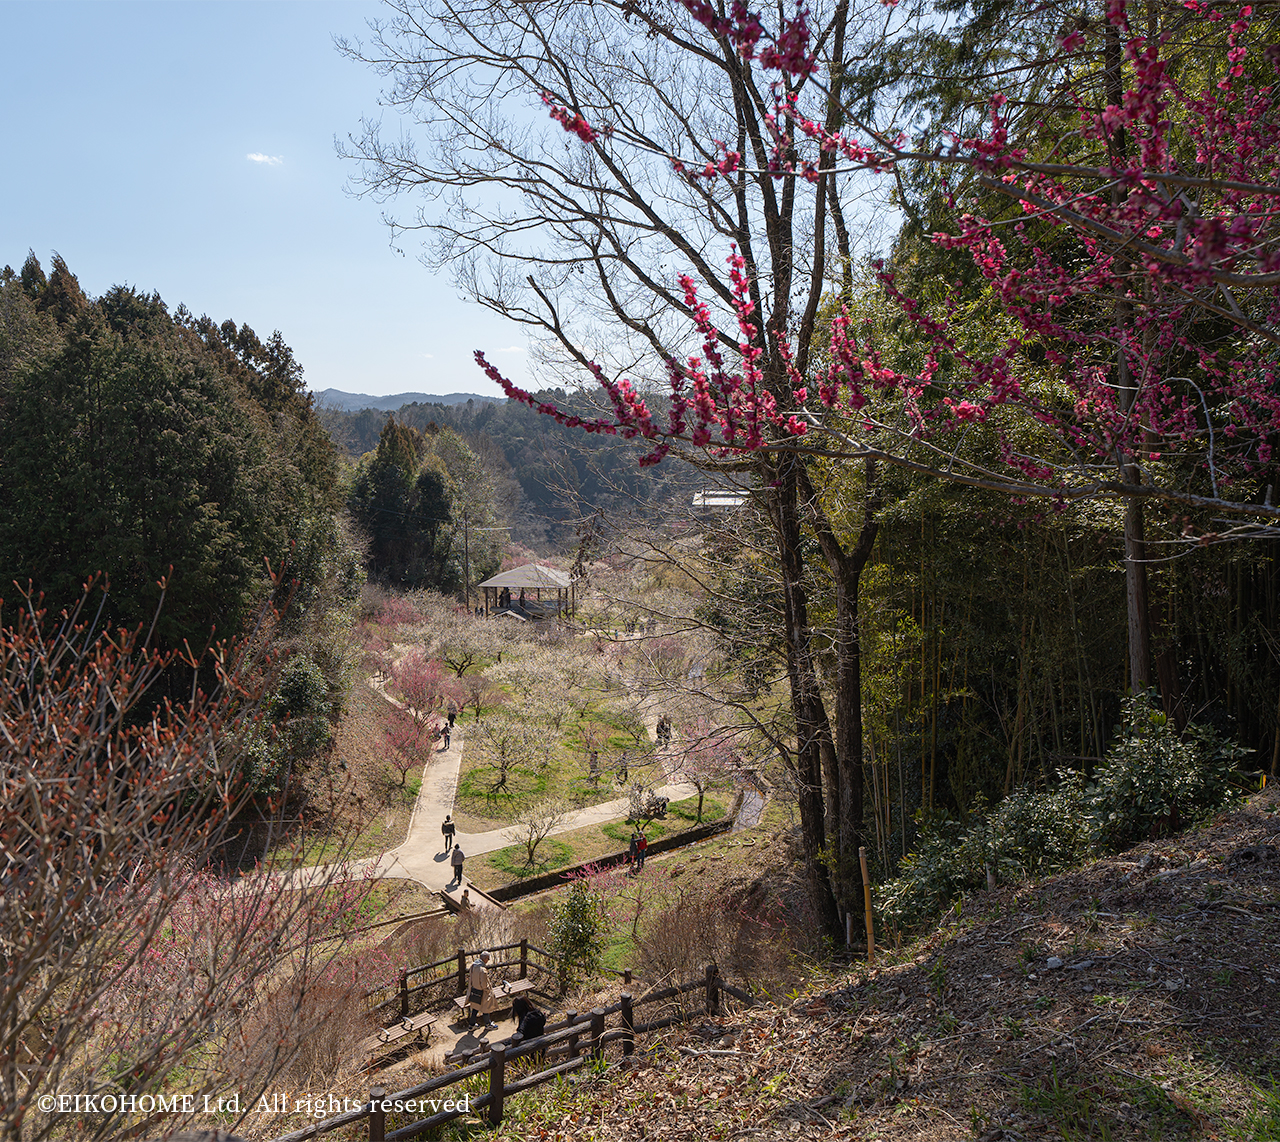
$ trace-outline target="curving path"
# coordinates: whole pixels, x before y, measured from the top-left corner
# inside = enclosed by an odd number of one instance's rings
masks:
[[[424,769],[423,777],[404,843],[380,856],[351,861],[347,866],[351,874],[410,879],[436,891],[453,882],[453,871],[444,848],[440,826],[446,814],[453,813],[465,734],[461,721],[454,726],[449,749],[436,751]],[[571,812],[550,835],[562,834],[584,826],[625,819],[630,801],[623,797]],[[507,834],[510,825],[498,829],[475,833],[457,832],[455,839],[468,859],[507,847],[514,843]],[[696,795],[696,787],[688,783],[674,782],[659,787],[655,792],[674,801]],[[325,874],[325,866],[300,870],[293,876],[296,884]]]

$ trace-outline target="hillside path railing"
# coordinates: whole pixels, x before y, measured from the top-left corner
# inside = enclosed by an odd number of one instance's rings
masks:
[[[462,948],[444,958],[431,963],[409,968],[401,972],[396,983],[384,985],[366,992],[363,998],[368,1012],[383,1021],[393,1017],[401,1020],[432,1006],[443,1007],[456,996],[466,993],[469,962],[485,950],[497,958],[506,953],[516,953],[514,957],[492,959],[488,966],[490,973],[498,973],[499,979],[506,968],[518,969],[517,979],[528,979],[531,971],[537,974],[537,981],[552,980],[558,985],[562,963],[551,953],[523,939],[515,943],[471,950]],[[620,977],[624,986],[632,984],[631,969],[605,972]],[[537,992],[551,999],[547,991],[535,986]]]
[[[723,982],[716,964],[708,964],[702,978],[654,991],[635,998],[625,990],[617,1003],[586,1012],[568,1011],[564,1020],[547,1026],[543,1035],[524,1042],[518,1034],[492,1048],[486,1057],[407,1089],[388,1094],[383,1086],[371,1086],[368,1100],[361,1107],[275,1138],[271,1142],[303,1142],[367,1120],[369,1142],[407,1142],[468,1114],[480,1113],[492,1127],[503,1121],[506,1099],[605,1059],[607,1050],[616,1044],[622,1058],[634,1054],[638,1037],[681,1023],[698,1015],[719,1016],[724,994],[753,1005],[756,1001],[749,993]],[[440,1098],[441,1093],[478,1075],[488,1075],[488,1090],[475,1097]],[[678,1002],[676,1011],[647,1021],[636,1017],[640,1009],[679,1000],[693,992],[701,992],[701,1002],[692,1006]],[[455,1105],[387,1131],[388,1116],[404,1117],[433,1099]],[[552,1064],[508,1082],[507,1065],[524,1057]],[[508,963],[530,966],[527,941],[494,951],[523,948],[523,958]],[[454,958],[410,971],[423,971],[453,962]],[[562,1061],[551,1063],[552,1057],[564,1056]]]

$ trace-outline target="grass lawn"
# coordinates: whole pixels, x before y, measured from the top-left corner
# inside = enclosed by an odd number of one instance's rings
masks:
[[[547,797],[556,795],[577,809],[626,796],[632,781],[651,778],[656,748],[645,727],[631,711],[620,711],[604,701],[592,704],[580,719],[565,720],[558,732],[546,727],[546,734],[537,756],[510,766],[504,788],[492,792],[498,773],[478,753],[464,746],[454,811],[462,829],[475,832],[512,823],[524,809]],[[598,751],[599,772],[593,782],[587,759],[592,748]],[[464,735],[474,723],[463,724]],[[625,753],[626,765],[620,764]]]
[[[587,862],[626,850],[632,827],[620,820],[602,825],[594,824],[547,838],[537,847],[535,867],[528,867],[526,846],[515,845],[470,859],[467,866],[468,874],[481,888],[490,889],[518,882],[529,877]],[[647,831],[650,841],[695,828],[696,797],[669,805],[667,820],[652,822]],[[720,802],[707,796],[703,809],[703,825],[722,818],[727,810]]]

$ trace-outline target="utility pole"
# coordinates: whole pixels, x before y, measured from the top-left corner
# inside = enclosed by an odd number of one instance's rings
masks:
[[[470,595],[469,554],[469,515],[465,510],[463,514],[464,530],[464,586],[466,605],[469,612],[471,610]]]

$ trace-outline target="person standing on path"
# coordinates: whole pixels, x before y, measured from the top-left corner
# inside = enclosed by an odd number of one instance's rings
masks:
[[[468,978],[468,1028],[474,1027],[476,1015],[483,1015],[486,1030],[495,1030],[496,1026],[489,1017],[495,1005],[493,990],[487,974],[487,966],[491,957],[489,952],[483,951],[470,967]]]
[[[638,834],[633,829],[630,839],[628,853],[628,866],[635,867],[638,857]]]
[[[672,731],[672,725],[669,717],[665,713],[659,720],[656,727],[657,742],[660,747],[669,747],[671,743]]]
[[[444,844],[444,852],[448,853],[453,845],[456,828],[455,823],[452,821],[451,814],[447,814],[441,826]]]
[[[455,844],[452,851],[451,862],[454,872],[456,883],[460,886],[463,881],[463,870],[465,855],[459,844]]]
[[[642,830],[637,837],[637,848],[638,868],[642,870],[645,864],[648,844],[646,836]]]
[[[458,709],[454,699],[449,699],[447,709],[447,718],[450,731],[454,725],[458,713]]]

